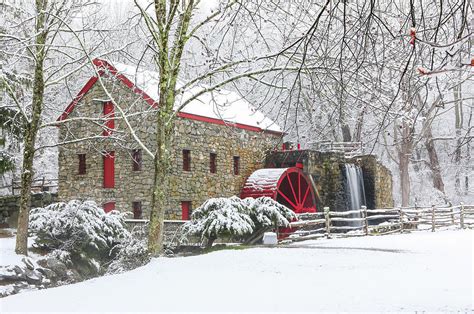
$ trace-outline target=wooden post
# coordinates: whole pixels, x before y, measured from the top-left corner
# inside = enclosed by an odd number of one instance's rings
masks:
[[[329,213],[329,207],[324,207],[325,222],[326,228],[326,237],[329,238],[330,238],[330,231],[331,225]]]
[[[367,207],[365,206],[361,206],[362,211],[364,216],[364,229],[365,235],[368,235],[369,234],[368,229],[368,224],[367,211]]]
[[[415,212],[415,219],[414,219],[416,222],[416,229],[418,229],[418,224],[419,226],[418,222],[420,218],[420,215],[418,211],[417,204],[415,201],[415,208],[414,206]]]
[[[454,211],[453,207],[451,203],[449,203],[451,208],[450,207],[451,216],[451,220],[453,226],[455,223]]]
[[[461,229],[464,229],[464,204],[462,201],[460,204],[460,225]]]
[[[404,221],[403,223],[403,218],[404,212],[403,214],[403,209],[400,207],[398,211],[399,216],[400,232],[401,233],[403,233],[404,228],[403,225]]]
[[[432,218],[431,216],[432,220],[432,230],[430,231],[435,232],[435,205],[432,205],[432,212],[431,210]]]

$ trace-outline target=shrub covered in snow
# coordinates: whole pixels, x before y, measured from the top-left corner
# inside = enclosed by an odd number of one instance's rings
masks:
[[[252,220],[257,228],[276,227],[288,227],[289,223],[296,218],[296,214],[290,209],[283,205],[268,197],[260,197],[255,199],[253,198],[247,198],[243,200],[244,206],[248,208],[250,216]]]
[[[213,198],[206,201],[199,207],[193,211],[191,221],[186,223],[183,227],[185,235],[195,235],[200,236],[202,240],[207,239],[208,241],[207,246],[212,246],[212,243],[220,236],[241,236],[253,233],[254,224],[248,213],[248,209],[243,203],[241,199],[234,196],[230,198]]]
[[[296,218],[295,214],[289,209],[270,198],[266,197],[256,198],[258,199],[248,198],[243,200],[234,196],[229,198],[213,198],[206,201],[199,207],[193,211],[190,221],[183,226],[183,233],[185,237],[194,236],[200,237],[201,241],[207,240],[208,248],[218,237],[225,236],[231,236],[237,238],[249,237],[255,232],[274,227],[286,227],[292,219]]]
[[[132,237],[125,224],[124,215],[116,211],[106,213],[95,202],[89,201],[82,202],[75,200],[68,203],[56,203],[43,208],[36,208],[31,211],[29,227],[30,233],[36,237],[36,245],[40,247],[51,251],[51,256],[76,269],[86,278],[106,271],[104,266],[112,262],[115,257],[122,254],[122,250],[128,250]]]
[[[138,230],[141,228],[135,228],[132,232],[130,237],[126,240],[118,244],[114,249],[115,253],[115,257],[112,261],[108,267],[107,272],[109,274],[121,273],[122,272],[134,269],[140,266],[144,265],[150,261],[150,255],[148,252],[146,238],[144,234],[144,230]]]

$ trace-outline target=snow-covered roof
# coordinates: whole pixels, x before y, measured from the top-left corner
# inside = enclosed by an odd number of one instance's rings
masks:
[[[181,112],[208,118],[222,120],[227,122],[240,124],[275,132],[282,132],[282,129],[273,121],[236,93],[231,91],[219,89],[203,94],[192,101],[179,111]],[[108,62],[118,70],[118,72],[126,77],[139,88],[154,100],[158,101],[158,90],[159,72],[138,69],[134,66],[118,63]],[[177,109],[185,102],[193,96],[203,90],[207,86],[200,86],[185,90],[183,94],[176,102],[175,109]]]

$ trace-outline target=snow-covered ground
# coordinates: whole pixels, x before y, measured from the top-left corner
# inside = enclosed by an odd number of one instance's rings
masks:
[[[24,293],[0,299],[0,311],[47,311],[51,312],[76,311],[308,311],[463,311],[473,311],[473,230],[453,231],[426,232],[398,235],[310,241],[294,244],[284,248],[260,248],[218,251],[200,256],[156,259],[147,265],[127,273],[99,278],[72,285]]]
[[[24,255],[17,255],[15,252],[15,243],[16,239],[14,235],[16,233],[16,229],[4,229],[7,233],[12,233],[12,237],[0,237],[0,266],[15,265],[23,264],[22,263],[21,259],[24,258]],[[38,256],[40,255],[29,252],[29,257],[34,260],[40,257]],[[28,246],[31,250],[33,240],[30,236],[28,239]]]

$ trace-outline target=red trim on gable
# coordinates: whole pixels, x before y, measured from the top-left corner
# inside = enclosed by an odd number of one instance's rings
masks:
[[[105,60],[98,59],[94,59],[93,62],[98,68],[105,68],[109,70],[115,77],[121,81],[135,93],[141,95],[144,100],[150,105],[153,107],[157,107],[158,103],[153,100],[150,96],[141,89],[135,86],[135,84],[122,74],[120,74],[116,68]]]
[[[73,110],[76,105],[82,98],[92,87],[97,81],[99,77],[93,76],[95,77],[91,77],[85,85],[80,91],[70,104],[67,106],[65,110],[57,120],[57,121],[61,121],[67,118],[68,116]]]
[[[243,124],[230,122],[224,120],[213,118],[196,115],[183,112],[179,112],[176,116],[187,119],[200,121],[215,124],[230,126],[250,131],[257,132],[264,132],[270,134],[278,135],[282,135],[284,133],[275,131],[265,130],[261,128]]]
[[[158,102],[157,102],[141,89],[135,86],[135,84],[122,74],[121,75],[114,66],[104,60],[97,58],[93,60],[93,64],[98,68],[106,69],[113,75],[128,87],[136,94],[141,95],[146,102],[154,108],[158,106]],[[178,112],[177,116],[182,118],[200,121],[215,124],[230,126],[255,132],[262,132],[280,136],[284,134],[284,132],[265,130],[261,128],[243,124],[224,121],[219,119],[201,116],[182,112]],[[73,100],[66,108],[57,121],[65,120],[77,104],[92,87],[97,82],[98,78],[95,76],[90,79]],[[102,76],[105,74],[105,70],[99,70],[99,75]]]

